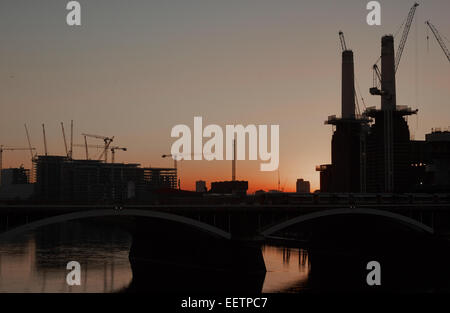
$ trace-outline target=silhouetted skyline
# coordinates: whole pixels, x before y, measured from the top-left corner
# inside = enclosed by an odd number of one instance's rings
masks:
[[[41,1],[37,2],[4,0],[0,5],[0,74],[0,100],[3,109],[0,118],[0,145],[27,146],[23,123],[29,126],[33,145],[43,154],[41,123],[46,123],[49,154],[64,155],[64,148],[59,122],[75,122],[75,143],[82,143],[81,132],[88,132],[116,136],[116,143],[128,147],[128,152],[117,153],[116,160],[165,167],[173,165],[170,160],[161,158],[161,154],[169,153],[171,143],[170,130],[175,124],[192,124],[194,115],[202,115],[208,124],[280,124],[280,169],[281,187],[288,191],[294,191],[297,177],[310,181],[312,190],[319,188],[319,177],[314,165],[329,163],[331,130],[322,123],[329,115],[340,114],[340,52],[338,31],[343,29],[349,46],[355,53],[355,76],[367,106],[379,106],[379,98],[370,96],[367,89],[372,85],[371,67],[378,57],[381,35],[395,33],[412,5],[411,0],[382,3],[382,26],[368,26],[365,22],[366,2],[356,1],[329,2],[267,1],[134,1],[125,3],[121,1],[82,1],[82,27],[72,29],[65,24],[65,3],[58,1]],[[450,72],[445,57],[431,33],[427,50],[425,19],[430,19],[446,37],[450,37],[449,2],[436,0],[420,3],[397,77],[397,104],[419,108],[418,116],[409,120],[410,130],[415,139],[423,139],[432,127],[445,127],[449,125]],[[231,179],[231,163],[227,161],[182,161],[180,165],[181,184],[184,189],[195,190],[195,181],[201,179],[208,182]],[[277,188],[278,172],[259,172],[259,161],[239,161],[237,165],[237,178],[249,180],[249,191]],[[28,152],[11,152],[4,155],[4,168],[30,164]],[[83,148],[77,148],[74,157],[83,158]]]

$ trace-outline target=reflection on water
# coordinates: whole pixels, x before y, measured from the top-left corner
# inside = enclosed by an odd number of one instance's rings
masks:
[[[310,269],[310,264],[307,252],[303,249],[268,246],[263,246],[263,254],[266,265],[267,271],[264,282],[263,288],[263,292],[271,293],[278,292],[292,292],[292,289],[295,285],[295,291],[300,291],[307,288],[308,277]]]
[[[131,272],[128,257],[128,251],[131,238],[126,233],[116,230],[100,229],[91,225],[83,225],[75,223],[66,223],[62,225],[52,226],[22,236],[7,244],[0,244],[0,292],[113,292],[127,287],[131,280]],[[69,286],[66,282],[66,276],[69,271],[66,268],[67,263],[72,260],[80,262],[81,268],[81,286]]]
[[[60,225],[49,226],[21,236],[6,244],[0,244],[0,292],[116,292],[125,291],[130,284],[132,277],[128,254],[131,243],[131,238],[126,232],[108,227],[95,225],[84,222],[68,222]],[[310,265],[307,252],[301,249],[287,248],[271,246],[263,246],[263,254],[267,269],[262,292],[295,292],[307,288],[308,274],[310,269]],[[73,260],[81,263],[81,286],[68,286],[66,282],[67,273],[66,266],[68,262]]]

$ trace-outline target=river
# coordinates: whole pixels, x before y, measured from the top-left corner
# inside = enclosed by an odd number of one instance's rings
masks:
[[[99,225],[85,220],[66,222],[61,224],[42,227],[31,232],[19,235],[7,243],[0,243],[0,292],[34,292],[81,293],[85,292],[106,293],[136,291],[132,286],[133,276],[128,256],[132,240],[128,233],[110,225]],[[431,255],[422,248],[415,246],[406,255],[403,250],[395,255],[385,255],[383,251],[376,251],[371,255],[355,256],[345,250],[334,249],[322,251],[267,244],[261,247],[267,271],[260,288],[263,293],[305,293],[325,290],[342,291],[346,289],[367,290],[380,290],[387,286],[390,291],[450,292],[450,273],[447,263],[450,249],[445,246],[436,254]],[[371,260],[380,261],[383,266],[382,275],[382,286],[373,288],[367,285],[366,278],[369,271],[365,266]],[[81,267],[81,286],[69,286],[66,281],[66,277],[69,272],[66,268],[69,261],[78,261]],[[158,290],[158,284],[150,279],[148,283],[152,290]],[[157,267],[151,270],[162,273]],[[402,247],[393,247],[396,251]],[[177,283],[174,279],[174,290]]]
[[[131,238],[129,234],[121,230],[110,227],[78,222],[67,222],[62,224],[47,226],[19,236],[9,242],[0,244],[0,292],[94,292],[99,293],[126,292],[132,280],[132,275],[128,254],[131,243]],[[302,249],[265,245],[262,249],[267,271],[261,292],[296,292],[307,287],[308,275],[310,267],[307,251]],[[78,261],[81,266],[81,286],[69,286],[66,282],[66,277],[69,272],[65,267],[69,261]]]

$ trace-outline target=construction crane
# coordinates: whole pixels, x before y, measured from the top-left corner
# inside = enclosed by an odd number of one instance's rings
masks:
[[[127,148],[125,147],[113,146],[109,146],[108,150],[109,149],[110,150],[112,154],[112,158],[111,159],[113,164],[115,161],[115,152],[116,150],[127,151]],[[75,144],[72,146],[79,147],[97,148],[105,149],[103,148],[105,147],[101,145],[97,145]]]
[[[34,182],[34,173],[32,169],[33,168],[33,164],[36,158],[36,154],[33,154],[33,150],[36,150],[32,147],[31,142],[29,132],[26,124],[24,124],[24,128],[25,128],[28,145],[29,153],[30,151],[31,161],[31,165],[30,178],[30,182]]]
[[[67,145],[66,139],[64,125],[62,121],[61,124],[63,138],[65,149],[66,154],[69,159],[70,156]]]
[[[174,168],[178,176],[178,158],[184,155],[182,154],[164,154],[160,157],[165,158],[167,158],[172,157],[174,161]],[[178,187],[178,189],[181,189],[181,183],[179,178],[177,183]],[[198,154],[191,153],[190,156],[197,155]]]
[[[35,148],[32,148],[29,132],[26,124],[24,124],[25,129],[26,133],[27,140],[28,144],[28,147],[30,154],[32,162],[35,160],[36,156],[36,155],[33,154],[33,150],[35,150]]]
[[[211,154],[197,153],[192,153],[190,154],[164,154],[160,157],[165,158],[167,158],[172,157],[174,161],[174,168],[178,176],[178,158],[185,155],[195,156],[196,155],[209,155]],[[181,183],[179,178],[178,181],[178,189],[181,189]]]
[[[373,67],[373,87],[370,88],[369,91],[371,95],[382,95],[383,93],[383,91],[381,89],[381,73],[379,69],[377,64],[374,64]]]
[[[0,186],[1,184],[1,175],[3,168],[2,166],[3,154],[4,151],[8,151],[25,150],[35,150],[35,148],[29,147],[6,147],[2,145],[0,145]]]
[[[82,134],[84,137],[85,141],[86,155],[86,159],[88,159],[88,152],[87,137],[89,137],[103,140],[104,142],[104,149],[100,156],[98,157],[99,161],[104,155],[104,162],[107,163],[107,157],[108,149],[110,145],[114,138],[114,135],[113,137],[109,137],[97,135],[88,134],[82,133]]]
[[[96,148],[105,150],[104,149],[104,145],[99,145],[87,144],[87,142],[83,143],[85,144],[73,144],[74,147],[82,147],[87,149],[88,148]],[[88,152],[86,149],[86,159],[88,159]]]
[[[342,31],[339,31],[340,44],[341,44],[342,51],[344,51],[348,50],[346,44],[344,35]]]
[[[104,162],[107,163],[108,151],[110,149],[110,145],[112,140],[111,138],[111,142],[110,140],[107,144],[106,143],[104,149],[98,158],[98,160],[102,159],[104,155]]]
[[[165,158],[172,157],[174,161],[174,167],[176,175],[178,176],[177,164],[178,160],[177,159],[179,155],[177,154],[164,154],[160,157]],[[177,183],[178,189],[181,189],[181,182],[179,178],[178,179]]]
[[[74,147],[83,147],[87,150],[85,150],[86,156],[86,160],[88,160],[88,148],[99,148],[104,149],[104,145],[97,145],[87,144],[86,137],[85,135],[84,140],[85,138],[85,143],[83,144],[73,144]]]
[[[164,154],[160,157],[165,158],[167,158],[172,157],[174,160],[174,168],[177,169],[177,166],[178,158],[183,156],[186,155],[194,156],[195,155],[203,155],[205,154],[200,154],[193,153],[189,154]]]
[[[414,3],[414,5],[410,8],[403,31],[401,40],[399,44],[395,58],[395,73],[397,72],[401,58],[408,36],[410,29],[415,13],[416,9],[419,5],[418,3]],[[373,87],[369,89],[371,95],[383,95],[383,90],[381,90],[381,74],[379,68],[377,64],[381,57],[377,61],[373,66]]]
[[[45,126],[46,125],[42,124],[43,135],[44,147],[45,156],[47,156],[48,155],[47,150],[47,144],[46,137]]]
[[[437,29],[429,20],[425,22],[431,30],[439,44],[447,58],[450,63],[450,53],[446,46]],[[428,41],[428,37],[427,35],[427,39]]]
[[[182,155],[180,154],[164,154],[160,157],[165,158],[167,158],[172,157],[174,161],[174,167],[176,171],[177,169],[177,162],[178,162],[177,158]]]
[[[401,59],[401,58],[406,42],[410,29],[414,16],[416,9],[419,5],[418,3],[414,3],[409,12],[403,32],[402,36],[397,52],[395,60],[395,71],[396,73]]]
[[[73,149],[73,120],[71,120],[70,137],[70,144],[69,148],[67,144],[65,130],[63,122],[61,122],[61,125],[63,138],[65,149],[66,154],[69,159],[72,159]]]
[[[111,163],[114,163],[115,161],[115,150],[127,151],[127,148],[125,147],[121,147],[113,146],[115,147],[110,147],[111,155],[112,155],[111,159]]]
[[[89,160],[88,149],[87,138],[85,135],[84,138],[85,146],[86,160]],[[104,148],[103,145],[102,148]]]

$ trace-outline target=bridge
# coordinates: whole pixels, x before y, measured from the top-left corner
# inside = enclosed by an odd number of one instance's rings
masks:
[[[306,229],[320,232],[313,238],[334,237],[338,234],[348,232],[353,237],[342,237],[359,239],[365,229],[384,231],[390,224],[395,229],[406,229],[411,233],[430,237],[435,237],[450,231],[450,204],[449,197],[376,197],[371,200],[365,199],[361,200],[352,196],[344,197],[300,198],[296,197],[286,198],[281,196],[255,201],[243,201],[239,203],[157,204],[148,205],[144,204],[52,205],[0,205],[0,242],[9,240],[22,233],[45,226],[75,220],[106,218],[128,231],[132,234],[133,241],[130,251],[130,258],[134,277],[146,276],[142,272],[145,267],[141,265],[150,260],[159,264],[175,264],[205,270],[236,271],[250,275],[266,272],[260,246],[275,236],[282,237],[296,236]],[[172,246],[177,246],[177,253],[173,252]],[[387,230],[387,236],[396,236]],[[255,280],[250,278],[249,283],[253,284]],[[230,279],[226,274],[222,279]]]
[[[126,216],[145,217],[166,220],[188,225],[227,238],[247,236],[254,237],[266,237],[289,226],[315,219],[340,215],[366,215],[384,217],[418,230],[434,233],[438,233],[448,225],[440,225],[443,219],[438,217],[450,211],[450,194],[297,194],[284,193],[280,194],[267,194],[262,197],[250,196],[236,200],[224,197],[217,199],[212,198],[198,199],[193,202],[188,199],[175,199],[172,203],[148,204],[0,204],[0,239],[37,227],[65,221],[100,216]]]
[[[32,206],[20,205],[14,205],[0,206],[0,239],[5,239],[9,237],[44,226],[79,219],[110,216],[124,216],[150,218],[170,221],[187,225],[226,239],[240,238],[246,235],[248,239],[269,236],[290,226],[312,220],[330,216],[347,215],[363,215],[383,217],[407,226],[418,231],[423,231],[431,234],[435,233],[436,220],[439,213],[450,212],[450,203],[420,203],[412,204],[385,203],[381,204],[350,205],[332,204],[294,205],[295,204],[247,205],[243,204],[237,205],[93,205],[36,205]]]

